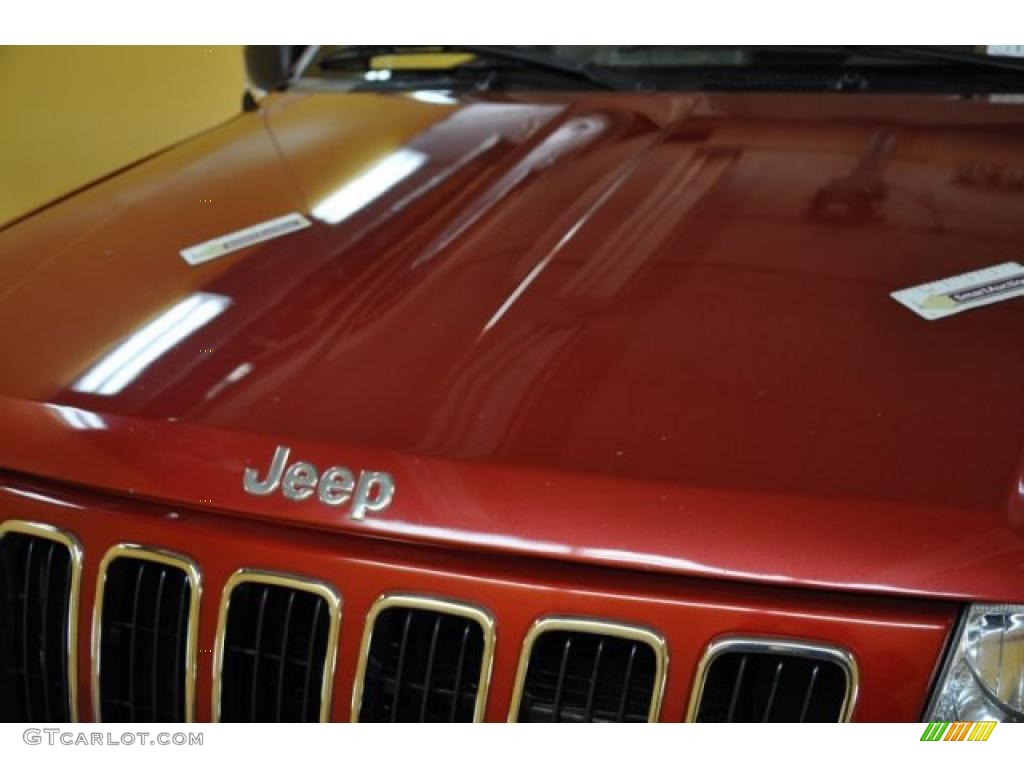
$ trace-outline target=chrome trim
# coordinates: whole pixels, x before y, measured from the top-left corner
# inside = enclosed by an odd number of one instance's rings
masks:
[[[518,715],[526,676],[534,644],[542,634],[553,631],[579,632],[620,638],[645,643],[654,651],[656,665],[647,722],[657,722],[660,715],[669,659],[666,642],[660,634],[653,630],[642,626],[608,620],[577,617],[555,617],[542,618],[533,623],[524,640],[508,717],[510,723],[518,722]]]
[[[699,708],[709,667],[716,658],[726,652],[743,653],[770,653],[836,662],[843,670],[847,681],[847,692],[840,710],[839,722],[850,722],[859,691],[859,670],[854,654],[840,647],[822,642],[798,639],[757,636],[727,636],[713,640],[707,646],[697,666],[685,721],[694,723]]]
[[[62,545],[68,550],[70,559],[71,581],[69,593],[67,643],[67,658],[69,713],[71,722],[78,722],[78,678],[77,671],[78,649],[78,626],[80,603],[80,588],[84,554],[82,547],[77,538],[69,532],[45,523],[21,520],[8,520],[0,523],[0,538],[10,532],[50,540]]]
[[[495,620],[488,611],[470,604],[444,598],[406,593],[387,593],[378,598],[371,607],[365,622],[353,690],[350,720],[354,723],[359,722],[365,675],[373,629],[380,613],[389,608],[412,608],[462,617],[475,622],[481,627],[483,635],[483,648],[473,722],[483,722],[491,677],[496,639]]]
[[[199,616],[202,588],[201,572],[195,562],[187,556],[149,546],[125,542],[117,544],[108,549],[101,561],[98,571],[96,591],[93,608],[91,653],[92,669],[92,694],[93,720],[98,723],[102,722],[100,681],[102,618],[106,576],[110,564],[115,560],[121,558],[152,562],[182,570],[189,581],[191,590],[186,639],[184,722],[194,722]]]
[[[222,674],[226,626],[231,594],[236,587],[244,583],[261,583],[311,593],[325,599],[329,612],[329,622],[321,694],[320,722],[329,722],[331,713],[332,693],[339,639],[339,630],[342,613],[342,600],[340,594],[330,585],[319,580],[301,576],[257,569],[241,568],[230,576],[224,586],[219,611],[214,650],[212,692],[212,722],[220,722]]]

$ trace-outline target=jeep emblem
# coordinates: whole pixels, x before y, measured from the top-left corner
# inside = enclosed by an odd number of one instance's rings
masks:
[[[367,512],[378,512],[388,507],[393,499],[395,489],[393,477],[386,472],[372,471],[360,471],[357,479],[351,470],[343,466],[332,466],[320,474],[314,464],[298,460],[286,468],[290,451],[290,447],[278,445],[264,479],[259,479],[257,469],[245,467],[242,486],[247,493],[259,496],[271,495],[281,486],[284,497],[293,501],[303,501],[316,494],[322,504],[334,507],[342,506],[351,500],[350,517],[354,520],[363,520]]]

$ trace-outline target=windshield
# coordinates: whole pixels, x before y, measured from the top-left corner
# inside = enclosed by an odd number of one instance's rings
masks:
[[[500,90],[590,88],[650,91],[677,90],[982,92],[1024,92],[1024,46],[465,46],[327,46],[317,49],[298,82],[354,90],[399,90],[437,87],[461,90]]]

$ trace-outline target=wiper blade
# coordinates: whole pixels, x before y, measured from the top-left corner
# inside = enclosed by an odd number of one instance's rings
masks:
[[[886,56],[951,64],[959,64],[977,68],[994,70],[1024,72],[1024,59],[1016,59],[969,52],[922,46],[857,46],[849,48],[852,53],[864,52],[880,56]]]
[[[901,46],[773,45],[753,45],[749,46],[684,46],[689,51],[739,51],[788,59],[796,63],[811,60],[822,67],[828,64],[841,68],[857,68],[865,66],[863,61],[850,61],[855,59],[897,60],[965,65],[969,67],[999,71],[1024,71],[1024,58],[1018,59],[981,54],[963,50],[926,46]],[[664,46],[620,46],[619,51],[626,53],[635,53],[660,49]],[[722,66],[722,70],[730,67],[736,69],[766,67],[779,63],[770,61],[760,62],[755,60],[751,64]]]
[[[396,46],[351,46],[333,51],[320,60],[319,66],[328,69],[339,64],[350,63],[354,60],[360,61],[379,55],[427,52],[449,54],[467,53],[486,59],[499,60],[585,82],[592,86],[609,90],[633,90],[642,86],[639,81],[616,76],[598,71],[591,65],[581,62],[575,62],[558,57],[511,46],[481,46],[473,45],[413,47]]]
[[[598,87],[611,90],[636,89],[639,85],[638,81],[615,76],[595,70],[593,66],[582,62],[575,62],[558,57],[511,46],[479,46],[471,45],[455,47],[463,52],[500,59],[530,67],[545,70],[586,81]]]

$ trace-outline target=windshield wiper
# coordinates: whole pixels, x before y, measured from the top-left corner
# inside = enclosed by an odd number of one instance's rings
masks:
[[[752,46],[681,46],[690,51],[739,51],[788,59],[798,63],[809,59],[820,65],[830,64],[844,68],[855,68],[864,66],[864,61],[854,63],[849,60],[861,59],[874,66],[878,61],[897,60],[964,65],[968,67],[998,71],[1024,72],[1024,58],[1020,59],[982,54],[969,51],[929,46],[847,46],[756,45]],[[664,46],[621,46],[619,50],[626,53],[633,53],[664,48]],[[779,62],[766,61],[732,67],[737,69],[746,68],[768,67]],[[828,58],[837,59],[828,63]]]
[[[396,45],[392,46],[350,46],[330,52],[317,63],[322,68],[327,69],[356,61],[364,61],[374,56],[391,54],[416,53],[472,54],[484,60],[491,59],[519,65],[527,68],[548,72],[587,83],[592,86],[609,90],[634,90],[642,85],[636,80],[619,77],[595,70],[591,65],[581,62],[576,62],[534,51],[510,46],[480,46],[474,45],[409,47]]]
[[[958,51],[932,47],[918,46],[852,46],[847,49],[851,54],[864,53],[876,56],[933,62],[943,64],[958,64],[970,67],[991,70],[1024,72],[1024,59],[1017,59],[994,56],[964,51]]]

